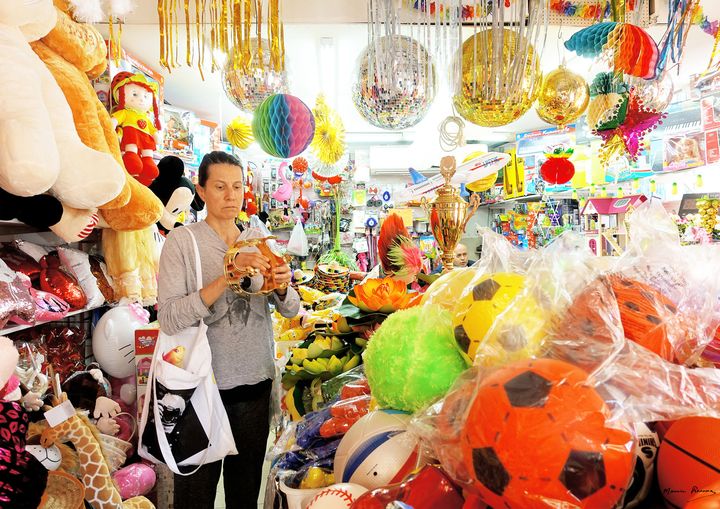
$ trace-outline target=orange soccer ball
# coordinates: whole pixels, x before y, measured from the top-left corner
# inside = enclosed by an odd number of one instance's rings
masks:
[[[550,359],[515,362],[500,369],[485,379],[480,385],[469,412],[461,438],[461,446],[464,463],[472,478],[472,486],[484,503],[494,507],[526,509],[540,508],[563,505],[591,509],[605,509],[613,506],[622,496],[632,476],[635,454],[633,437],[629,432],[608,427],[606,422],[609,412],[603,399],[588,381],[588,374],[583,370],[566,362]]]

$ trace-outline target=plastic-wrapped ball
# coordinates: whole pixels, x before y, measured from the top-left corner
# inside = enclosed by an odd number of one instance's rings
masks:
[[[473,486],[486,504],[497,507],[573,507],[588,509],[613,507],[623,494],[633,474],[635,446],[631,432],[608,425],[610,413],[602,398],[589,381],[587,372],[568,363],[549,358],[530,361],[520,361],[501,368],[481,382],[468,413],[461,439],[461,449],[466,468],[471,474]]]
[[[425,306],[398,311],[389,316],[373,335],[363,356],[367,378],[373,395],[381,406],[411,412],[415,412],[445,394],[460,374],[468,367],[454,339],[450,313],[443,309]]]

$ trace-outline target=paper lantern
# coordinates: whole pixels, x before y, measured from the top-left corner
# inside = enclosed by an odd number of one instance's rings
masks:
[[[570,181],[573,177],[575,173],[575,168],[573,164],[569,159],[573,153],[573,149],[562,150],[564,148],[557,148],[551,153],[546,153],[547,160],[542,165],[540,169],[540,175],[543,180],[551,185],[564,184]]]
[[[602,22],[594,24],[575,33],[565,43],[565,47],[581,56],[596,57],[603,53],[609,53],[614,71],[646,79],[655,77],[657,64],[659,60],[659,51],[657,45],[653,39],[646,31],[639,27],[628,23]]]
[[[297,97],[286,94],[277,94],[269,97],[262,102],[255,112],[252,125],[254,135],[263,150],[270,155],[279,158],[289,158],[298,155],[304,151],[313,139],[315,127],[314,118],[309,108]]]

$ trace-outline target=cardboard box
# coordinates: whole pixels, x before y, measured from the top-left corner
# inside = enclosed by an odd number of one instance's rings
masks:
[[[716,129],[711,131],[705,132],[705,150],[706,160],[707,164],[711,164],[720,161],[720,130]]]
[[[702,99],[700,104],[701,108],[701,115],[702,127],[704,131],[707,131],[720,128],[720,98],[710,96]]]
[[[153,354],[159,333],[159,326],[157,322],[153,322],[135,331],[135,349],[136,371],[137,397],[137,416],[138,422],[140,422],[147,385],[148,377]]]
[[[701,166],[705,164],[705,138],[703,133],[691,133],[680,136],[665,137],[664,144],[663,171],[673,171]]]

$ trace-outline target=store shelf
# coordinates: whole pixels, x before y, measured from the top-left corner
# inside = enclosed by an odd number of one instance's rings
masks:
[[[479,206],[484,207],[501,206],[508,203],[525,203],[530,202],[541,201],[542,195],[533,194],[531,195],[527,195],[504,200],[499,200],[495,202],[489,203],[484,203]]]
[[[0,329],[0,336],[5,336],[9,334],[17,332],[47,323],[55,322],[51,320],[49,321],[43,321],[28,325],[18,325],[7,327],[4,329]],[[61,321],[69,317],[91,311],[98,308],[103,307],[104,303],[103,305],[86,308],[69,312],[67,315],[59,320],[54,320],[57,321]]]

